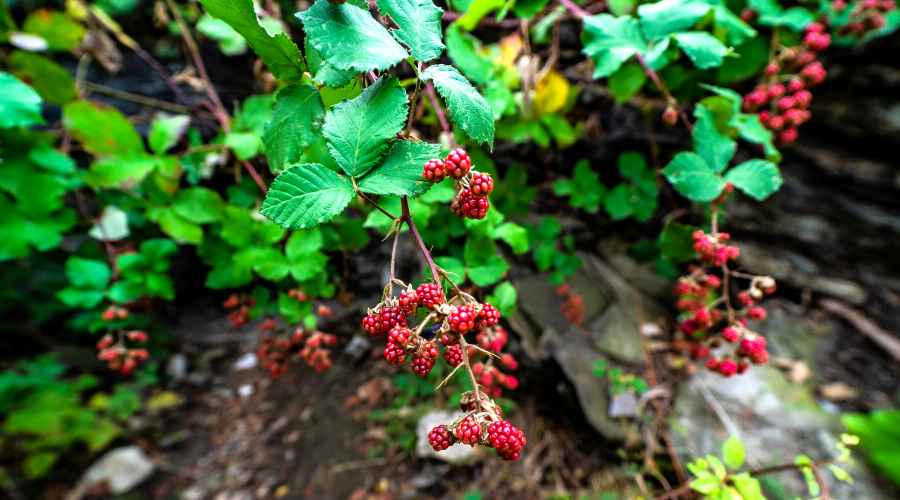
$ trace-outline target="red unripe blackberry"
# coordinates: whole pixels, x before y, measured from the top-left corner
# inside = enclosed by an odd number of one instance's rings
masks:
[[[705,364],[706,368],[711,371],[716,371],[717,369],[719,364],[719,360],[713,357],[709,357],[711,358],[708,358]]]
[[[760,306],[755,306],[750,308],[748,312],[748,316],[752,319],[757,320],[764,320],[767,315],[766,309]]]
[[[831,37],[828,33],[807,32],[803,39],[803,44],[810,49],[814,51],[822,51],[828,48],[831,43]]]
[[[507,375],[504,384],[506,388],[510,390],[516,390],[519,384],[518,378],[512,375]]]
[[[111,321],[115,319],[116,319],[116,310],[112,307],[110,307],[103,311],[102,315],[101,313],[101,318],[106,321]]]
[[[793,92],[797,92],[805,88],[805,84],[803,80],[799,78],[792,78],[788,84],[788,91]]]
[[[807,117],[808,112],[802,109],[794,108],[786,111],[784,115],[784,121],[793,126],[797,126],[805,122]]]
[[[774,130],[780,130],[784,127],[785,123],[784,117],[779,115],[771,116],[766,124],[769,129]]]
[[[661,117],[664,124],[671,127],[676,125],[678,120],[678,111],[671,105],[666,107]]]
[[[413,314],[418,306],[419,300],[416,290],[407,290],[400,294],[398,298],[398,305],[403,312],[408,315]]]
[[[414,373],[420,377],[425,378],[431,371],[435,364],[435,359],[424,356],[414,356],[411,362],[411,367]]]
[[[773,76],[778,74],[781,70],[780,65],[774,62],[770,62],[765,68],[765,75],[769,76]]]
[[[465,333],[474,328],[478,313],[474,305],[463,305],[452,310],[447,319],[449,325],[452,330],[458,333]]]
[[[420,306],[433,310],[441,304],[445,302],[444,294],[440,286],[435,283],[422,283],[417,287],[416,292]]]
[[[442,181],[447,176],[447,172],[445,162],[439,159],[431,159],[424,164],[423,169],[422,177],[428,181],[436,183]]]
[[[386,344],[383,354],[386,361],[393,366],[399,366],[405,361],[406,351],[395,343],[390,342]]]
[[[721,361],[718,365],[717,370],[720,374],[726,377],[731,377],[737,373],[738,366],[736,362],[730,358],[726,358]]]
[[[796,65],[803,66],[810,64],[816,60],[816,53],[809,51],[802,51],[797,57]]]
[[[690,335],[697,331],[699,327],[698,323],[693,319],[689,319],[682,321],[679,325],[679,329],[685,334]]]
[[[479,219],[483,219],[486,215],[490,205],[487,197],[475,195],[470,188],[464,188],[459,191],[451,204],[451,210],[457,215],[464,218]]]
[[[722,330],[721,335],[725,340],[732,343],[737,342],[740,337],[739,331],[735,327],[729,326]]]
[[[398,325],[391,329],[388,335],[388,342],[396,345],[402,348],[406,347],[413,332],[408,328]]]
[[[518,362],[516,360],[512,355],[508,353],[504,353],[501,357],[501,362],[506,369],[511,370],[517,370],[518,366]]]
[[[751,22],[755,20],[757,16],[756,11],[750,8],[744,8],[740,14],[740,18],[745,22]]]
[[[97,358],[102,361],[111,361],[118,358],[122,352],[120,348],[109,348],[101,350],[98,354]]]
[[[820,33],[825,31],[825,27],[822,23],[816,22],[812,22],[806,26],[805,31],[808,33],[812,32],[815,33]]]
[[[403,312],[399,307],[393,306],[388,306],[386,307],[382,307],[380,311],[380,319],[383,331],[386,332],[398,325],[403,326],[407,326],[407,320]]]
[[[452,367],[456,367],[463,362],[462,349],[459,344],[454,344],[445,347],[443,355],[444,360]]]
[[[134,330],[127,333],[127,338],[132,341],[140,343],[146,342],[148,339],[148,335],[143,331],[138,330]]]
[[[691,359],[697,360],[704,359],[710,355],[710,349],[707,345],[699,344],[693,347],[690,352]]]
[[[882,14],[878,13],[873,13],[868,19],[869,24],[873,30],[882,29],[886,23],[886,19]]]
[[[438,452],[449,448],[454,442],[454,437],[446,425],[441,424],[431,429],[428,434],[428,441],[433,450]]]
[[[114,341],[113,337],[107,333],[97,342],[96,347],[98,350],[102,350],[106,349],[112,345]]]
[[[721,285],[721,280],[718,276],[714,275],[708,275],[706,278],[706,285],[712,288],[719,288]]]
[[[136,368],[138,363],[132,358],[127,358],[122,364],[120,372],[124,375],[129,375]]]
[[[709,310],[704,308],[696,310],[694,314],[694,319],[697,323],[699,325],[703,327],[709,326],[711,320],[711,316]]]
[[[461,148],[458,148],[450,152],[445,161],[445,166],[447,174],[457,179],[463,178],[471,169],[471,159],[465,150]]]
[[[749,364],[745,361],[739,361],[737,365],[737,374],[742,374],[746,372],[749,367]]]
[[[468,416],[461,420],[457,425],[454,431],[454,435],[459,442],[473,446],[478,443],[481,438],[482,431],[481,427],[472,416]]]
[[[827,74],[821,62],[813,61],[802,68],[801,72],[801,76],[814,85],[823,82]]]
[[[371,335],[375,336],[381,333],[380,329],[380,325],[379,314],[376,312],[369,312],[362,320],[361,325],[363,329]]]
[[[743,102],[745,109],[751,110],[756,108],[760,106],[768,101],[768,96],[766,91],[759,90],[755,90],[744,96]]]
[[[786,90],[785,85],[778,83],[769,86],[768,91],[768,95],[769,99],[775,99],[781,97],[785,94]]]
[[[494,182],[492,178],[489,174],[480,172],[473,172],[469,185],[469,186],[472,193],[479,196],[488,196],[493,190],[494,186]]]
[[[145,349],[133,349],[128,352],[128,356],[135,359],[139,361],[146,361],[149,357],[149,352]]]
[[[478,314],[477,321],[477,326],[480,328],[487,328],[499,324],[501,316],[500,312],[492,305],[488,303],[484,303],[481,310]]]
[[[793,127],[782,131],[778,136],[778,142],[782,144],[788,144],[792,143],[796,141],[798,137],[798,130]]]
[[[500,457],[506,460],[519,460],[521,452],[527,442],[524,432],[505,420],[492,422],[488,427],[488,441],[495,449]]]
[[[794,108],[796,104],[796,100],[793,97],[788,96],[780,98],[777,102],[777,106],[780,110],[785,111],[789,109]]]

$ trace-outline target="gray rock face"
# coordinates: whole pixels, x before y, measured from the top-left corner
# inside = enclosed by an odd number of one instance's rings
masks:
[[[106,483],[112,494],[116,495],[126,493],[145,480],[155,471],[155,465],[139,446],[126,446],[109,451],[90,466],[83,476],[79,484],[79,489],[86,488],[96,484]]]
[[[663,316],[661,307],[636,288],[614,268],[596,256],[580,254],[584,264],[583,271],[572,278],[569,283],[573,290],[583,296],[585,319],[582,327],[571,325],[562,317],[553,285],[543,275],[532,275],[517,281],[515,285],[519,291],[519,312],[510,322],[520,335],[529,354],[540,359],[550,356],[560,365],[575,388],[581,406],[590,424],[599,432],[612,439],[624,439],[625,435],[621,423],[611,414],[609,385],[607,380],[592,375],[594,362],[601,359],[608,361],[610,365],[632,372],[639,371],[644,360],[641,325]],[[640,265],[630,261],[628,268],[632,276],[640,274]],[[653,283],[649,277],[642,283]],[[616,415],[621,415],[617,408]]]

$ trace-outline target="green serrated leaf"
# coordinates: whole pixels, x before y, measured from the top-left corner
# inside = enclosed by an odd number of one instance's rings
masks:
[[[604,201],[604,207],[613,220],[622,220],[632,215],[634,211],[632,200],[633,188],[625,183],[621,183],[609,192]]]
[[[348,205],[354,194],[354,189],[349,179],[343,177],[319,164],[310,163],[297,165],[281,173],[272,184],[262,205],[260,212],[274,222],[288,229],[309,228],[331,219],[342,211]]]
[[[679,46],[688,56],[694,64],[696,66],[701,69],[707,69],[721,66],[725,56],[728,52],[728,48],[720,41],[709,33],[700,31],[674,33],[673,37],[677,42]]]
[[[514,286],[510,282],[506,281],[496,286],[491,294],[487,297],[487,301],[498,309],[503,316],[510,316],[515,312],[517,300],[517,292]]]
[[[48,9],[40,9],[30,13],[23,25],[24,32],[39,36],[47,42],[47,48],[52,51],[70,51],[78,47],[85,35],[85,30],[83,26],[62,12]]]
[[[158,116],[151,124],[148,136],[148,141],[150,148],[155,154],[160,155],[165,153],[172,147],[177,144],[181,137],[187,129],[190,122],[190,117],[186,115],[178,115],[174,116]]]
[[[637,53],[644,53],[648,51],[648,46],[641,31],[640,25],[637,19],[629,16],[615,17],[608,14],[601,14],[584,18],[584,30],[582,34],[583,47],[582,52],[594,60],[595,64],[594,78],[606,77],[617,71],[622,65],[626,61]]]
[[[494,65],[491,59],[483,54],[484,50],[479,40],[471,34],[462,31],[459,26],[452,24],[447,28],[446,33],[447,54],[455,66],[469,79],[481,85],[486,85],[491,82],[494,71]]]
[[[728,171],[725,176],[725,180],[756,200],[762,201],[779,189],[783,182],[780,172],[777,166],[771,162],[759,159],[752,159],[738,165]]]
[[[697,105],[694,113],[697,120],[693,129],[693,143],[695,151],[706,163],[714,172],[722,172],[734,156],[737,145],[735,141],[721,133],[717,128],[715,117],[710,109],[702,105]]]
[[[130,121],[119,111],[115,108],[82,100],[67,103],[63,109],[63,125],[74,138],[80,141],[85,149],[97,156],[141,154],[145,152],[142,139]]]
[[[389,15],[399,28],[390,32],[393,36],[408,47],[413,57],[419,61],[426,62],[440,57],[443,50],[441,16],[444,11],[433,4],[432,0],[378,0],[378,6],[381,11]]]
[[[508,222],[502,224],[494,229],[491,235],[493,238],[502,240],[510,246],[514,254],[519,255],[524,254],[530,247],[527,230],[523,227],[514,223]]]
[[[305,51],[310,72],[314,75],[313,79],[318,84],[333,88],[342,87],[350,83],[357,77],[358,73],[352,70],[343,70],[339,69],[325,61],[318,52],[311,44],[308,37],[305,41]],[[323,90],[322,96],[325,101],[327,107],[328,103]]]
[[[28,52],[16,50],[12,52],[8,59],[9,69],[19,77],[29,82],[42,98],[49,102],[61,105],[77,97],[74,80],[69,71],[48,58]]]
[[[700,156],[692,152],[681,152],[664,168],[663,173],[669,181],[678,192],[692,201],[705,202],[711,201],[718,197],[725,185],[725,180],[708,166]]]
[[[317,0],[312,7],[296,15],[303,24],[306,35],[311,43],[328,64],[342,70],[353,70],[359,72],[387,69],[406,58],[408,54],[382,25],[375,20],[368,11],[349,3],[334,4],[326,0]]]
[[[339,166],[351,177],[360,177],[375,166],[389,145],[388,140],[394,137],[404,126],[408,111],[407,97],[396,78],[385,78],[380,79],[364,91],[360,96],[337,105],[326,113],[323,132],[328,144],[328,149]]]
[[[0,72],[0,128],[25,127],[45,123],[41,114],[42,100],[40,95],[27,85],[9,73]]]
[[[664,0],[638,6],[638,14],[644,34],[651,41],[662,39],[674,33],[684,31],[691,27],[709,12],[711,4],[698,0]]]
[[[493,145],[494,135],[494,122],[492,109],[484,98],[459,71],[452,66],[437,64],[429,67],[422,73],[421,78],[426,81],[431,81],[446,102],[452,122],[475,142]]]
[[[172,207],[177,214],[189,221],[200,224],[212,223],[220,220],[223,214],[224,203],[219,194],[213,190],[203,187],[196,187],[180,190],[177,194],[173,202]]]
[[[427,191],[432,184],[422,178],[422,167],[428,160],[437,158],[441,155],[442,147],[438,144],[433,144],[417,141],[401,140],[394,143],[383,160],[382,164],[371,171],[358,182],[359,189],[367,193],[382,195],[396,195],[414,197],[418,196]]]
[[[139,184],[156,168],[159,159],[145,154],[115,156],[98,159],[91,164],[85,178],[87,184],[96,188],[111,188],[130,189]]]
[[[245,38],[251,47],[263,61],[276,78],[288,82],[293,82],[301,79],[305,66],[302,56],[298,48],[286,34],[280,33],[271,36],[260,23],[254,9],[253,0],[201,0],[202,4],[211,15],[224,21]]]
[[[298,84],[282,88],[277,95],[272,118],[266,126],[262,137],[270,167],[274,171],[279,171],[289,164],[299,161],[304,149],[315,141],[325,115],[325,110],[318,91],[310,85]]]
[[[646,81],[646,75],[638,63],[628,63],[623,65],[614,73],[609,78],[608,87],[616,102],[621,103],[627,102],[641,89]]]

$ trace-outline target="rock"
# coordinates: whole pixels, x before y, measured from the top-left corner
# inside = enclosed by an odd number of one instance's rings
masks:
[[[245,384],[240,386],[239,385],[237,392],[240,397],[245,398],[249,397],[254,393],[254,389],[252,384]]]
[[[188,368],[188,361],[186,356],[180,353],[176,353],[168,359],[166,367],[166,375],[173,381],[181,381],[186,376]]]
[[[233,363],[233,369],[236,371],[241,371],[248,370],[254,368],[258,365],[258,361],[255,353],[245,353]]]
[[[115,449],[106,453],[89,467],[83,476],[79,484],[79,489],[86,488],[96,484],[105,483],[113,495],[126,493],[148,478],[155,471],[155,465],[139,446],[128,446]]]
[[[609,416],[614,418],[627,417],[632,418],[638,416],[637,411],[638,400],[634,392],[629,391],[614,395],[609,410]]]
[[[354,360],[357,361],[363,357],[368,352],[372,345],[372,342],[367,337],[359,335],[355,335],[348,343],[344,349],[344,352]]]
[[[542,275],[533,275],[514,281],[519,294],[519,312],[512,318],[511,325],[521,336],[529,354],[536,353],[538,359],[550,356],[557,362],[573,385],[582,408],[590,424],[599,432],[612,439],[625,439],[625,434],[619,421],[611,415],[609,383],[606,379],[593,376],[593,363],[601,358],[627,372],[638,372],[644,361],[642,334],[643,325],[665,315],[661,307],[633,286],[614,268],[596,256],[580,253],[585,268],[568,282],[571,288],[583,297],[585,312],[584,327],[569,325],[559,311],[560,300],[556,295],[553,285]],[[625,408],[621,406],[616,408],[615,416]]]
[[[453,464],[466,464],[479,460],[483,456],[482,447],[473,447],[458,443],[441,452],[435,452],[428,443],[428,433],[435,426],[452,422],[464,414],[458,411],[453,413],[440,410],[432,410],[421,417],[417,425],[417,436],[416,455],[421,458],[435,458]]]

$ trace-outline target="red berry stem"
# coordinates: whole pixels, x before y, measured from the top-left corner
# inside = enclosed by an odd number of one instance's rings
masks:
[[[417,246],[428,266],[435,283],[440,284],[441,280],[439,271],[429,251],[421,237],[411,216],[407,197],[401,197],[401,205],[402,211],[401,220],[407,224],[415,240]],[[394,258],[392,254],[392,260]]]

